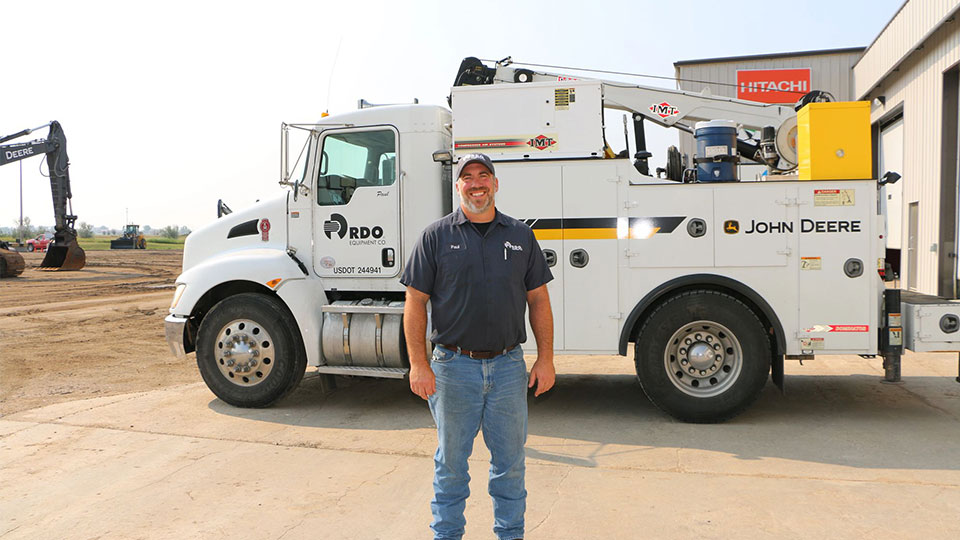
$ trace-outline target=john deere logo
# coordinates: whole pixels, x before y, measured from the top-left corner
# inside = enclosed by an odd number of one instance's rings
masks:
[[[550,137],[543,135],[539,135],[527,141],[528,145],[537,149],[542,150],[547,148],[556,144],[556,140]]]
[[[325,220],[323,227],[324,232],[328,239],[332,239],[332,234],[337,234],[342,239],[347,233],[347,223],[344,217],[337,213],[332,213],[329,220]]]
[[[739,222],[735,220],[728,220],[724,222],[724,232],[727,234],[737,234],[739,231]]]

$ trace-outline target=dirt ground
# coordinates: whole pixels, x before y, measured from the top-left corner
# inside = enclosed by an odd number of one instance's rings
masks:
[[[82,270],[70,272],[51,272],[38,269],[44,253],[23,253],[27,268],[20,277],[0,280],[0,416],[55,403],[85,398],[149,390],[201,380],[192,358],[178,360],[171,354],[164,337],[163,320],[172,297],[174,280],[180,272],[182,251],[123,250],[119,251],[87,251],[87,264]]]

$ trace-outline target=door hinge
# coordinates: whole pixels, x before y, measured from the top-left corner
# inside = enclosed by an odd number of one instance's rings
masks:
[[[609,315],[609,318],[618,320],[622,318],[622,316],[623,316],[621,312],[619,312]]]
[[[799,206],[806,203],[801,203],[795,198],[788,198],[790,197],[780,200],[781,199],[775,200],[776,204],[782,205],[786,207]]]
[[[792,254],[792,250],[790,248],[786,248],[782,250],[777,250],[776,254],[786,255],[784,256],[789,256]]]
[[[624,209],[628,209],[635,208],[639,206],[639,202],[637,201],[625,201],[623,207],[624,205]]]

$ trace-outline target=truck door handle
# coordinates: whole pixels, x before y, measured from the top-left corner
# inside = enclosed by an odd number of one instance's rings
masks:
[[[557,255],[555,251],[550,249],[544,249],[543,252],[547,266],[552,267],[556,265],[557,261]]]
[[[573,267],[578,268],[583,268],[588,264],[589,260],[589,256],[585,249],[575,249],[570,254],[570,262]]]

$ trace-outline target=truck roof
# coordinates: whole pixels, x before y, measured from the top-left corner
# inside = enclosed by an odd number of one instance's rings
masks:
[[[320,120],[318,124],[332,127],[336,124],[370,125],[385,124],[393,125],[401,132],[435,131],[451,121],[451,112],[445,107],[434,105],[406,104],[404,105],[393,105],[375,106],[329,116]]]

